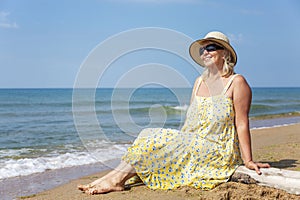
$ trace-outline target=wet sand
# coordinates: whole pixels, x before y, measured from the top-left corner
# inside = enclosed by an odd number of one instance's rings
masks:
[[[211,191],[204,191],[186,187],[168,191],[156,190],[151,190],[143,185],[130,188],[129,190],[99,195],[89,195],[77,190],[77,184],[86,184],[104,175],[106,171],[101,172],[74,180],[50,190],[45,191],[34,195],[20,197],[20,198],[34,200],[42,199],[46,200],[59,199],[70,199],[74,200],[85,199],[107,199],[105,200],[114,199],[164,199],[168,200],[187,199],[268,199],[300,199],[300,196],[290,194],[282,190],[252,184],[246,185],[246,184],[230,182],[222,184]],[[269,162],[272,167],[291,170],[300,171],[300,124],[295,124],[293,125],[251,130],[252,140],[253,154],[255,161]]]

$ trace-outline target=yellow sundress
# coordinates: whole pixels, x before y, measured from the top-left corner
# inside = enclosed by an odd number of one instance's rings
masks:
[[[242,164],[237,135],[234,122],[234,112],[232,99],[225,96],[225,94],[232,82],[234,75],[225,87],[221,95],[209,97],[204,97],[196,96],[196,94],[202,79],[199,80],[194,99],[188,109],[185,122],[181,130],[158,128],[149,128],[142,131],[123,157],[122,160],[132,165],[135,169],[139,177],[145,185],[152,189],[173,189],[182,186],[189,186],[205,190],[209,190],[222,183],[227,181],[234,172],[237,167]]]

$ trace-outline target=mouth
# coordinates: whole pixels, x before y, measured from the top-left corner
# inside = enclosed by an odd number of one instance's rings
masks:
[[[208,55],[209,56],[206,56],[202,59],[205,61],[209,61],[212,57]]]

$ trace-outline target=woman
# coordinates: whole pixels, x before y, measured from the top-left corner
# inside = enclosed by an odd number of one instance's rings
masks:
[[[89,194],[97,194],[124,190],[125,182],[136,175],[151,189],[172,189],[182,186],[190,186],[206,190],[211,189],[224,182],[228,181],[238,166],[243,163],[247,168],[252,169],[261,174],[259,168],[269,167],[269,164],[255,163],[252,158],[251,142],[248,117],[251,101],[251,90],[243,76],[235,74],[233,69],[237,61],[237,56],[227,37],[222,32],[210,32],[205,37],[192,43],[190,47],[190,54],[194,61],[205,68],[203,75],[196,80],[193,89],[190,106],[188,110],[186,120],[181,130],[155,128],[143,130],[133,144],[122,158],[121,164],[106,175],[90,184],[77,187]]]

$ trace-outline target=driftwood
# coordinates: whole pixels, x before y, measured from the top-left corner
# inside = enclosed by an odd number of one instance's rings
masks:
[[[300,195],[300,172],[296,171],[286,170],[275,168],[264,168],[260,169],[262,173],[263,174],[259,175],[253,170],[249,170],[244,166],[239,166],[231,178],[231,181],[238,182],[240,182],[248,184],[252,184],[254,183],[260,185],[272,187],[279,189],[281,189],[287,191],[288,193]]]

